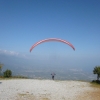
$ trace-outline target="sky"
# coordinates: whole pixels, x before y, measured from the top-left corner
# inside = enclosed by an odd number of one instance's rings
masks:
[[[100,65],[100,0],[0,0],[0,55],[7,55],[5,56],[0,57],[0,62],[2,63],[6,63],[10,59],[11,64],[15,57],[17,57],[22,58],[19,60],[26,64],[26,62],[22,60],[25,59],[29,62],[30,62],[34,65],[32,62],[37,62],[38,66],[42,67],[42,65],[45,66],[51,65],[52,67],[55,66],[63,66],[64,64],[64,67],[68,66],[72,68],[91,70],[97,65]],[[32,45],[37,42],[47,38],[58,38],[66,40],[70,42],[75,47],[75,51],[69,46],[63,43],[57,42],[49,42],[43,43],[34,48],[31,53],[29,51]],[[31,66],[28,62],[27,66]],[[16,59],[16,63],[18,64],[18,62]]]

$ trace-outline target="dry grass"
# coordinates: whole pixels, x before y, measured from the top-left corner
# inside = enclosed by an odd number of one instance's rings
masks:
[[[90,83],[90,86],[96,88],[100,88],[100,84],[96,83]]]
[[[17,95],[15,100],[36,100],[34,96],[29,94],[19,94]]]
[[[84,93],[77,97],[77,100],[100,100],[100,90],[96,90],[94,91],[88,91]]]
[[[33,95],[29,94],[19,94],[17,95],[15,100],[50,100],[46,97],[40,97],[42,96],[37,97]]]
[[[50,100],[47,98],[41,98],[41,100]]]
[[[92,83],[91,82],[90,87],[94,89],[90,91],[87,91],[78,96],[77,95],[77,100],[100,100],[100,84]]]

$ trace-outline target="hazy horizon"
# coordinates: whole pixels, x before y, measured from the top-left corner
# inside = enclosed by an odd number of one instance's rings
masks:
[[[95,66],[100,65],[100,10],[100,1],[98,0],[95,1],[93,0],[42,0],[44,1],[38,0],[28,0],[30,1],[24,0],[0,0],[0,63],[4,63],[3,69],[4,71],[7,67],[8,68],[14,71],[16,71],[17,75],[21,69],[21,71],[33,70],[44,71],[45,74],[47,70],[51,71],[52,72],[53,71],[57,72],[62,75],[62,73],[59,73],[61,70],[65,72],[68,71],[71,73],[67,73],[72,75],[75,71],[80,74],[75,76],[79,77],[81,73],[85,74],[88,76],[82,75],[85,77],[90,76],[88,77],[92,77],[93,73],[92,73]],[[46,42],[39,45],[34,48],[30,54],[30,49],[33,44],[41,40],[45,39],[47,38],[58,38],[63,39],[68,41],[75,47],[75,51],[68,45],[63,43],[57,42]],[[67,76],[66,74],[63,75]],[[43,74],[42,71],[41,74]]]

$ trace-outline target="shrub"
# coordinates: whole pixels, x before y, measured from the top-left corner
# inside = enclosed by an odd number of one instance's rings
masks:
[[[4,73],[4,77],[8,78],[12,76],[12,71],[7,69]]]

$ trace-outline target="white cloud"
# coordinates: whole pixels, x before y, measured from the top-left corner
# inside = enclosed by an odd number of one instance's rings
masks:
[[[4,54],[7,55],[20,57],[27,58],[26,55],[18,53],[19,52],[5,50],[0,49],[0,54]]]
[[[0,48],[0,53],[9,55],[13,55],[18,56],[20,54],[17,52],[12,51],[2,50]]]
[[[17,55],[17,57],[19,53],[12,51],[10,51],[10,54],[13,55]]]

